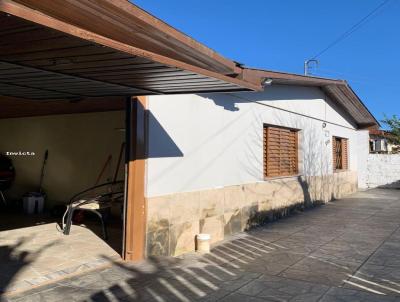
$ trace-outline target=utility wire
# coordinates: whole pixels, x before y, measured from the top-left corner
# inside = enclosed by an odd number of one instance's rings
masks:
[[[390,2],[392,0],[386,0],[376,7],[370,12],[340,36],[326,47],[314,56],[311,58],[314,59],[314,60],[319,57],[327,51],[345,39],[360,28],[369,21],[368,19],[372,16],[378,11]]]

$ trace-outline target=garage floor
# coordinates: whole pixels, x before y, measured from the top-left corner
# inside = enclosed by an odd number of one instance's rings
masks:
[[[58,224],[51,221],[47,218],[39,219],[35,217],[35,222],[28,216],[16,216],[12,214],[0,215],[1,225],[6,225],[10,230],[0,230],[0,292],[17,292],[75,275],[87,271],[106,266],[110,260],[119,260],[120,256],[111,246],[96,235],[97,231],[95,226],[90,229],[80,226],[72,226],[71,235],[65,237],[58,229]],[[111,227],[109,231],[109,237],[116,241],[121,241],[121,231]]]
[[[354,302],[359,301],[400,301],[400,190],[372,190],[365,192],[360,192],[351,196],[256,229],[250,232],[239,234],[215,247],[210,254],[204,256],[193,254],[178,258],[152,258],[137,264],[115,262],[111,267],[98,270],[68,279],[10,297],[3,296],[3,301],[14,302],[51,301],[139,301],[171,302],[212,301],[242,302],[283,301],[325,302],[340,301]]]

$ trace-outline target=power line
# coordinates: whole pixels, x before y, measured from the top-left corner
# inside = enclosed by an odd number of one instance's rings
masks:
[[[351,27],[340,36],[331,43],[329,45],[314,56],[311,58],[314,59],[314,60],[319,57],[324,53],[348,37],[353,33],[356,31],[369,21],[368,19],[378,11],[390,2],[392,0],[386,0],[376,7],[370,12]]]

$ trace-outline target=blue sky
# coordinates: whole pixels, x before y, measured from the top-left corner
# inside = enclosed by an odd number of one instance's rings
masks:
[[[248,66],[303,74],[303,61],[312,57],[380,4],[384,0],[339,0],[331,1],[309,0],[284,0],[276,1],[250,0],[246,1],[238,0],[135,0],[134,3],[225,56]],[[356,32],[320,57],[320,65],[315,75],[346,79],[378,120],[382,119],[383,113],[400,115],[399,97],[400,93],[399,77],[400,65],[400,0],[391,0],[388,4]]]

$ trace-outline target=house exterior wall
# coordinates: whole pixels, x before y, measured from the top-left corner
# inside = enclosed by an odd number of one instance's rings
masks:
[[[357,186],[357,144],[358,134],[349,117],[338,109],[318,88],[287,86],[271,86],[261,93],[235,93],[192,95],[149,96],[148,152],[146,188],[147,206],[147,254],[175,255],[194,250],[195,235],[201,232],[211,233],[213,243],[222,240],[225,236],[275,218],[307,203],[322,202],[356,191]],[[299,158],[300,176],[263,180],[263,123],[299,129]],[[349,171],[333,173],[332,160],[332,136],[349,138]],[[327,125],[323,127],[324,119]]]

